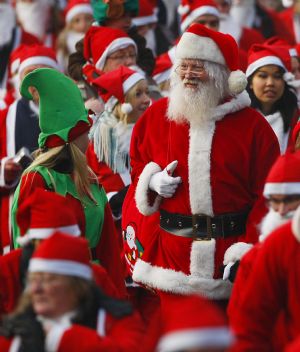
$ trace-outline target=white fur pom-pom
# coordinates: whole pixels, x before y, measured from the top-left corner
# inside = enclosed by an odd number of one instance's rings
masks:
[[[253,244],[251,244],[243,242],[237,242],[230,246],[226,251],[224,255],[224,259],[223,264],[226,265],[230,263],[230,262],[234,262],[233,263],[241,259],[245,253],[249,251],[253,246]]]
[[[242,92],[246,88],[247,84],[247,80],[246,76],[242,71],[238,70],[231,72],[228,79],[228,83],[230,92],[232,95],[236,95]]]
[[[298,207],[293,217],[292,222],[292,231],[294,235],[298,241],[299,243],[300,241],[300,207]]]
[[[282,3],[283,7],[287,8],[291,7],[294,3],[294,1],[292,0],[282,0]]]
[[[183,16],[184,15],[188,13],[190,9],[189,5],[179,5],[178,7],[178,11],[179,15]]]
[[[121,106],[121,111],[125,114],[129,114],[133,109],[131,104],[129,103],[123,103]]]

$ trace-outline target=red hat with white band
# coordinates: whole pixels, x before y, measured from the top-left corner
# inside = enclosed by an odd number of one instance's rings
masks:
[[[65,19],[66,23],[70,23],[72,20],[76,15],[84,13],[85,14],[89,14],[93,15],[93,13],[91,5],[89,0],[70,0],[67,5],[65,9]]]

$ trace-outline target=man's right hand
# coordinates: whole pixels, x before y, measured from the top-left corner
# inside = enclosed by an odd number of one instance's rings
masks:
[[[177,166],[178,162],[177,160],[174,161],[166,166],[164,170],[153,175],[152,176],[150,180],[149,187],[149,188],[157,193],[161,196],[165,198],[171,198],[174,194],[179,184],[182,182],[181,177],[172,177],[172,175],[174,171]]]
[[[4,168],[4,173],[5,183],[7,184],[11,184],[17,180],[20,176],[22,172],[22,166],[19,164],[13,161],[13,158],[6,160]]]

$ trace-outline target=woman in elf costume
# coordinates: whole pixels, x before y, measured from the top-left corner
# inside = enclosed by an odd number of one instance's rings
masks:
[[[125,293],[124,281],[117,235],[104,189],[98,184],[97,179],[87,165],[85,156],[85,152],[88,145],[88,134],[90,123],[79,89],[73,81],[58,71],[50,69],[37,69],[25,77],[20,90],[22,95],[29,99],[35,95],[39,95],[40,107],[40,122],[39,148],[36,153],[35,159],[31,165],[25,170],[15,194],[12,209],[12,221],[14,246],[18,247],[17,240],[20,233],[16,220],[17,207],[37,188],[43,188],[70,198],[81,232],[84,233],[89,243],[92,259],[100,262],[106,270],[117,287]]]

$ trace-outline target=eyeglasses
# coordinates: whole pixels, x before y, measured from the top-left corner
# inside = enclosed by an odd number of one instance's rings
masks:
[[[205,67],[202,65],[197,65],[187,64],[181,63],[175,70],[175,72],[179,75],[184,75],[188,73],[188,72],[193,76],[200,76],[207,73],[206,72]]]

